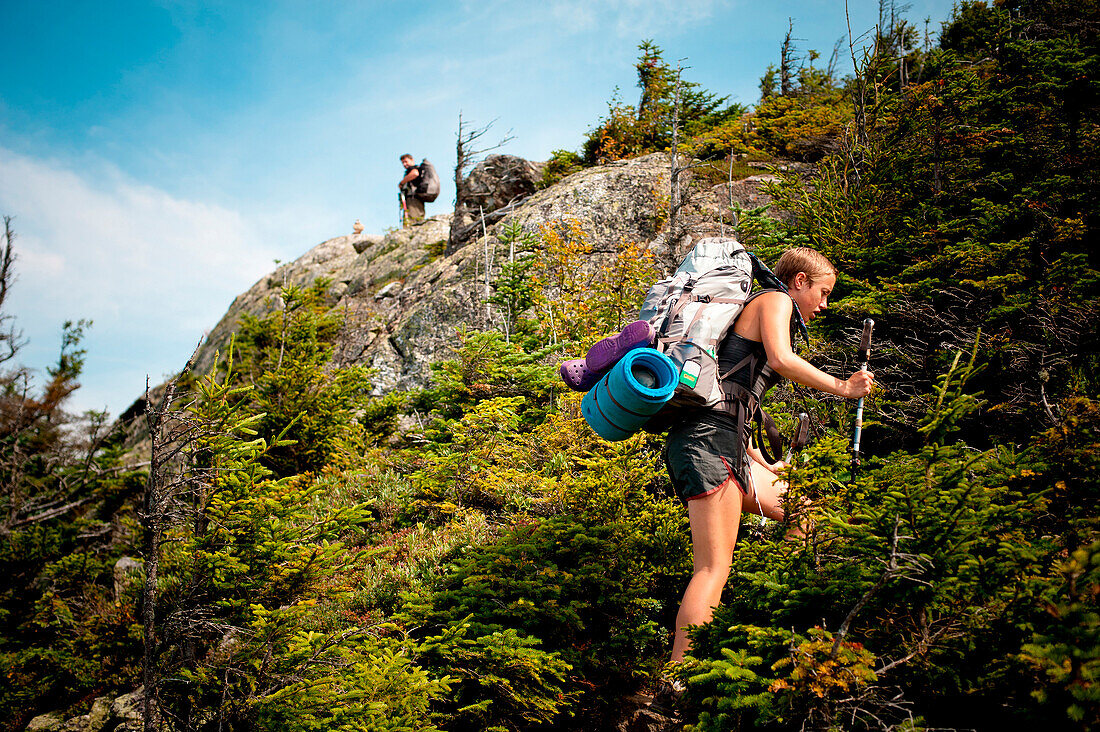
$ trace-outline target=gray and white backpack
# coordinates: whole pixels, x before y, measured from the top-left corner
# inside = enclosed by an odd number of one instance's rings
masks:
[[[723,399],[718,377],[717,349],[743,308],[750,294],[757,261],[735,238],[708,237],[699,241],[671,277],[658,282],[649,290],[638,317],[653,324],[657,337],[655,346],[671,358],[680,369],[680,380],[669,406],[712,407]]]
[[[657,335],[655,346],[671,358],[680,369],[680,379],[675,393],[667,406],[672,409],[683,407],[714,407],[724,400],[718,372],[717,349],[750,298],[754,278],[766,289],[786,292],[787,288],[768,267],[732,237],[708,237],[699,241],[671,277],[657,282],[646,295],[639,318],[652,324]],[[805,324],[796,305],[792,321],[799,332],[808,343]]]

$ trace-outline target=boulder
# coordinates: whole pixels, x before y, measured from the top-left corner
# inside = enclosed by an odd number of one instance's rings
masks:
[[[88,728],[89,715],[82,715],[68,719],[59,729],[59,732],[87,732]]]
[[[108,732],[107,726],[110,719],[111,701],[108,697],[98,697],[93,702],[92,707],[87,717],[85,728],[85,732]]]
[[[471,170],[464,182],[462,198],[458,201],[458,205],[467,209],[473,214],[480,212],[487,214],[532,195],[537,189],[545,164],[531,161],[516,156],[501,154],[495,154],[487,157]]]
[[[464,181],[456,201],[455,217],[452,222],[447,252],[452,253],[483,233],[486,226],[493,224],[536,191],[546,163],[537,163],[512,155],[497,154],[491,155],[474,167]]]
[[[133,692],[121,696],[113,700],[110,705],[110,721],[118,725],[114,728],[114,732],[122,732],[126,730],[139,730],[143,727],[142,706],[144,694],[144,688],[140,687]]]
[[[144,572],[144,560],[125,556],[117,560],[113,568],[114,590],[114,596],[116,600],[120,600],[126,596],[137,591],[140,586]]]
[[[25,728],[26,732],[59,732],[64,724],[65,720],[62,714],[57,712],[52,712],[34,717]]]

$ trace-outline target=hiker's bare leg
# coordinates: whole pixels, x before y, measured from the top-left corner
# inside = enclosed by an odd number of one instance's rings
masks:
[[[750,460],[750,470],[753,486],[749,491],[750,495],[745,499],[743,510],[747,513],[761,515],[774,520],[783,520],[784,514],[781,504],[781,498],[788,488],[787,483],[755,460]]]
[[[747,498],[744,503],[744,512],[761,515],[774,520],[781,520],[786,516],[781,502],[788,488],[788,483],[756,461],[750,461],[752,477],[755,489],[754,495]],[[806,532],[803,526],[792,525],[788,531],[787,536],[804,536]]]
[[[714,493],[687,502],[693,549],[693,575],[686,589],[677,615],[671,661],[680,662],[691,644],[686,632],[686,626],[706,623],[711,619],[714,608],[720,603],[722,591],[729,575],[742,509],[742,493],[733,479],[727,479]]]

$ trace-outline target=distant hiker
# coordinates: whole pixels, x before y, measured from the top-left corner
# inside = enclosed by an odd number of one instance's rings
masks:
[[[411,155],[407,153],[401,156],[400,160],[405,170],[405,174],[398,185],[403,197],[403,226],[421,222],[425,217],[425,202],[432,202],[438,197],[440,188],[439,180],[433,165],[426,159],[422,160],[421,164],[417,165]]]
[[[788,485],[776,475],[786,465],[781,461],[769,464],[750,440],[750,422],[766,392],[783,378],[844,398],[857,398],[870,393],[875,379],[869,371],[857,371],[844,382],[817,369],[795,353],[792,346],[799,317],[810,320],[826,309],[828,298],[836,282],[837,268],[823,255],[809,248],[794,248],[783,253],[774,269],[776,276],[789,290],[762,290],[751,295],[726,338],[718,345],[718,366],[737,404],[733,414],[711,409],[693,410],[669,430],[665,457],[673,486],[688,508],[693,550],[693,575],[685,591],[676,620],[671,661],[680,662],[691,645],[685,628],[710,621],[729,575],[742,511],[747,511],[778,520],[785,516],[780,501]],[[677,682],[661,679],[654,704],[670,707],[669,699],[682,691]]]

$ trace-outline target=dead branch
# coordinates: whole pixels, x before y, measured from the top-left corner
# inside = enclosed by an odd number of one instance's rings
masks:
[[[927,561],[919,556],[898,551],[899,541],[910,537],[899,536],[898,531],[901,521],[900,516],[895,518],[891,541],[890,556],[885,562],[886,569],[872,587],[868,589],[852,608],[842,622],[834,638],[829,657],[835,659],[841,643],[848,633],[852,622],[858,613],[880,589],[893,579],[901,577],[920,584],[930,584],[916,576],[927,570]]]

